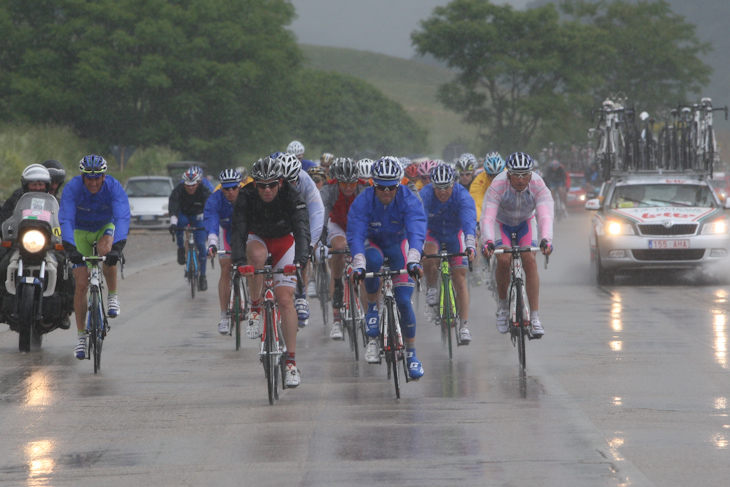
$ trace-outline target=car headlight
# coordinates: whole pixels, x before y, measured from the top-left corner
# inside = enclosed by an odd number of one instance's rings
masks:
[[[606,234],[615,236],[622,235],[634,235],[635,233],[633,228],[631,224],[619,221],[612,220],[606,222],[605,227]]]
[[[727,234],[730,227],[727,219],[722,219],[713,222],[709,222],[704,225],[701,233],[704,235],[708,235]]]
[[[30,253],[35,253],[39,252],[45,248],[46,242],[46,238],[44,234],[40,231],[36,230],[29,230],[23,234],[21,243],[24,249],[25,250]]]

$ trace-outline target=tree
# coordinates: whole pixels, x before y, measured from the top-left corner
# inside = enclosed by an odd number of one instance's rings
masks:
[[[243,148],[267,150],[286,128],[278,103],[287,95],[302,58],[292,34],[284,28],[294,18],[293,6],[285,0],[1,0],[0,5],[0,100],[0,114],[8,118],[73,126],[81,135],[109,145],[167,145],[195,159],[229,163]]]
[[[300,78],[299,93],[296,98],[299,107],[296,112],[304,115],[297,116],[294,132],[304,140],[317,146],[324,147],[329,152],[349,156],[355,156],[365,151],[373,151],[379,155],[392,154],[397,155],[421,151],[426,144],[426,132],[411,119],[400,104],[388,99],[376,89],[367,83],[349,76],[328,72],[304,70]]]

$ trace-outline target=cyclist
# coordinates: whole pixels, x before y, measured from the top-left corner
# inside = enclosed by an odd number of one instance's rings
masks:
[[[326,180],[330,178],[330,168],[334,160],[333,154],[329,153],[323,153],[320,158],[320,162],[319,166],[323,169]],[[308,174],[310,169],[307,169]]]
[[[286,153],[279,155],[276,159],[281,168],[283,178],[294,186],[301,193],[307,204],[310,222],[310,255],[323,230],[325,214],[321,195],[315,184],[307,173],[302,171],[302,165],[299,159],[290,154]],[[309,305],[305,295],[295,294],[295,302],[299,319],[299,326],[303,327],[308,324],[309,312]],[[316,295],[316,287],[313,279],[306,293],[312,296]],[[305,265],[302,269],[302,277],[306,286],[307,280],[307,269]]]
[[[470,153],[465,153],[460,156],[455,165],[455,169],[458,173],[459,183],[467,189],[468,191],[474,178],[474,171],[477,163],[476,157]]]
[[[186,254],[184,246],[184,236],[182,228],[188,225],[196,227],[202,227],[204,220],[204,210],[206,202],[211,193],[205,184],[201,184],[202,176],[202,170],[197,166],[192,166],[183,173],[183,182],[174,188],[169,198],[169,204],[170,223],[169,230],[170,234],[176,237],[177,247],[177,262],[181,265],[186,265]],[[205,229],[193,231],[200,269],[198,287],[200,291],[207,291],[206,264],[206,236]]]
[[[346,237],[348,213],[354,200],[363,190],[369,186],[365,181],[359,178],[360,173],[358,163],[349,158],[338,158],[331,168],[331,173],[335,179],[322,189],[321,193],[326,215],[328,216],[327,229],[327,244],[334,250],[344,250],[347,245]],[[345,256],[341,254],[334,254],[330,260],[332,282],[330,286],[332,291],[333,324],[330,335],[332,339],[339,340],[343,338],[342,325],[340,317],[340,309],[343,305],[344,285],[341,278],[345,264]]]
[[[213,185],[209,179],[204,176],[204,171],[201,166],[195,165],[191,165],[186,172],[190,170],[200,173],[201,182],[209,191],[211,193],[216,189]],[[185,178],[182,177],[180,183],[185,183]],[[184,176],[185,172],[184,171],[183,176]]]
[[[80,160],[79,167],[82,174],[71,179],[64,189],[60,203],[59,218],[63,243],[68,259],[72,262],[75,281],[74,308],[78,337],[75,353],[76,358],[82,359],[86,358],[88,336],[85,331],[85,324],[87,308],[88,270],[82,257],[93,255],[93,243],[97,242],[98,255],[106,257],[102,270],[108,289],[107,311],[110,318],[120,316],[120,304],[117,294],[117,270],[116,266],[126,242],[131,217],[128,198],[121,184],[114,177],[106,175],[107,163],[103,157],[96,155],[88,155]]]
[[[287,148],[286,153],[291,154],[301,161],[301,167],[305,172],[311,167],[315,165],[313,161],[309,160],[303,158],[305,152],[305,148],[301,142],[295,140],[290,142]]]
[[[51,190],[53,186],[53,178],[47,168],[40,164],[31,164],[23,170],[20,180],[22,186],[15,190],[5,202],[0,210],[0,224],[12,216],[16,206],[22,195],[29,192],[42,192],[51,194]],[[74,284],[72,279],[62,279],[64,273],[59,271],[65,266],[66,258],[62,252],[51,251],[58,262],[58,278],[56,282],[55,292],[59,295],[64,306],[68,305],[69,315],[73,307]],[[0,276],[5,280],[13,253],[10,247],[0,247]],[[6,287],[3,281],[0,285],[0,322],[5,322],[6,318],[2,310],[4,297],[8,295]],[[71,326],[68,315],[64,314],[63,320],[59,326],[63,329],[67,329]]]
[[[59,192],[61,187],[65,182],[66,172],[64,166],[59,161],[50,159],[42,162],[41,165],[48,169],[51,179],[51,186],[49,193],[59,199],[60,197]]]
[[[207,243],[208,255],[211,259],[218,256],[220,265],[221,273],[218,285],[219,299],[221,314],[218,330],[222,334],[229,334],[228,313],[228,301],[230,294],[231,264],[230,255],[217,255],[218,247],[230,251],[231,217],[233,207],[242,185],[242,175],[238,170],[227,169],[219,173],[220,189],[213,192],[206,202],[204,209],[204,222],[207,235]],[[255,334],[249,335],[247,331],[248,338],[257,338]],[[222,235],[219,240],[219,233],[222,229]]]
[[[430,183],[430,173],[432,169],[438,166],[441,161],[435,160],[426,160],[419,165],[418,170],[418,181],[415,182],[415,188],[419,191],[425,186]]]
[[[357,163],[359,170],[360,175],[360,179],[365,180],[368,184],[372,185],[372,169],[374,162],[372,159],[366,158],[362,158]]]
[[[477,217],[477,221],[481,220],[483,202],[485,194],[495,177],[503,171],[505,167],[505,162],[501,155],[497,152],[491,152],[486,155],[484,163],[484,172],[480,173],[472,182],[469,191],[475,202]]]
[[[241,181],[238,185],[242,187],[252,182],[253,180],[248,174],[247,168],[243,166],[240,166],[234,169],[241,174]],[[222,185],[220,181],[214,188],[213,192],[221,190]]]
[[[373,186],[365,189],[353,202],[348,213],[347,240],[353,258],[354,278],[362,278],[365,272],[379,271],[386,256],[389,260],[391,270],[407,268],[410,278],[422,277],[423,271],[420,264],[421,252],[426,235],[426,218],[422,204],[412,191],[399,183],[403,175],[403,169],[396,158],[385,156],[378,160],[373,167]],[[411,302],[411,297],[414,285],[413,280],[406,276],[397,276],[393,279],[395,297],[401,317],[406,344],[409,374],[412,379],[419,379],[424,373],[421,362],[417,359],[415,345],[416,321]],[[367,294],[366,332],[370,340],[366,348],[366,360],[370,363],[378,363],[379,352],[376,338],[379,334],[378,313],[378,295],[380,279],[375,278],[364,280]]]
[[[294,302],[295,280],[292,276],[297,273],[293,264],[298,264],[303,268],[308,260],[310,245],[310,221],[306,203],[301,193],[291,184],[283,179],[279,162],[267,156],[257,161],[250,170],[256,184],[244,186],[240,191],[233,208],[231,240],[232,261],[240,273],[249,279],[251,302],[252,325],[258,327],[263,279],[261,275],[253,275],[253,271],[264,266],[270,252],[273,267],[286,269],[286,275],[276,274],[275,279],[275,295],[281,316],[282,329],[288,352],[285,377],[286,387],[297,387],[300,383],[300,374],[296,366],[295,355],[298,317]]]
[[[564,166],[556,159],[553,159],[549,164],[547,169],[542,174],[543,179],[553,195],[553,199],[557,204],[558,198],[563,204],[559,207],[566,215],[567,213],[565,206],[567,190],[567,182],[568,176]]]
[[[443,164],[431,169],[431,183],[420,190],[428,221],[426,241],[424,247],[424,254],[434,254],[439,252],[442,243],[446,243],[446,249],[448,253],[466,252],[470,261],[474,259],[476,244],[476,213],[474,203],[466,188],[460,184],[455,184],[455,171],[450,166]],[[467,325],[469,316],[469,297],[466,279],[467,257],[453,257],[451,261],[453,281],[460,317],[460,341],[467,345],[472,339]],[[439,291],[436,286],[438,281],[439,264],[437,259],[424,259],[423,265],[427,284],[427,304],[429,308],[438,305]]]
[[[307,172],[317,187],[317,189],[321,191],[321,190],[327,182],[328,176],[327,177],[328,172],[320,166],[312,166]]]
[[[536,241],[535,225],[539,226],[539,232],[541,237],[540,246],[544,255],[549,255],[552,251],[554,208],[553,200],[549,190],[540,176],[533,172],[534,162],[527,153],[515,152],[509,156],[506,162],[507,171],[498,175],[490,186],[485,197],[483,214],[481,220],[481,235],[482,251],[485,257],[490,258],[496,247],[511,247],[510,233],[517,232],[519,246],[535,246]],[[545,331],[538,317],[539,293],[539,279],[535,254],[531,252],[522,255],[529,304],[532,333],[535,338],[541,338]],[[504,334],[509,330],[508,319],[508,290],[510,278],[510,254],[499,254],[497,258],[496,278],[498,291],[497,330]],[[495,237],[495,223],[498,231]]]

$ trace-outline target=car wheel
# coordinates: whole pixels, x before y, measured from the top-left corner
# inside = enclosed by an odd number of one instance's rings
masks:
[[[614,285],[614,273],[608,270],[602,266],[601,262],[600,251],[596,246],[595,255],[592,261],[596,278],[597,285]]]

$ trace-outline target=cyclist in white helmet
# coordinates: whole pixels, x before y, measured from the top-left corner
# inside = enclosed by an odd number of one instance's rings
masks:
[[[304,172],[308,171],[310,167],[314,166],[316,164],[312,161],[304,158],[305,148],[303,144],[297,140],[291,141],[287,147],[286,153],[291,154],[301,161],[301,167]]]
[[[507,171],[500,173],[493,181],[486,193],[480,225],[482,252],[485,257],[491,258],[496,247],[511,247],[510,234],[517,231],[519,246],[538,246],[536,227],[539,227],[540,245],[543,255],[549,255],[552,251],[554,204],[551,194],[541,177],[533,172],[534,162],[527,153],[517,152],[510,155],[506,163]],[[529,252],[522,255],[523,267],[526,278],[526,287],[530,308],[530,318],[533,338],[541,338],[545,331],[538,316],[539,300],[539,279],[535,254]],[[496,279],[499,299],[497,315],[497,326],[499,333],[508,333],[508,290],[510,278],[510,254],[498,254],[497,259]]]

